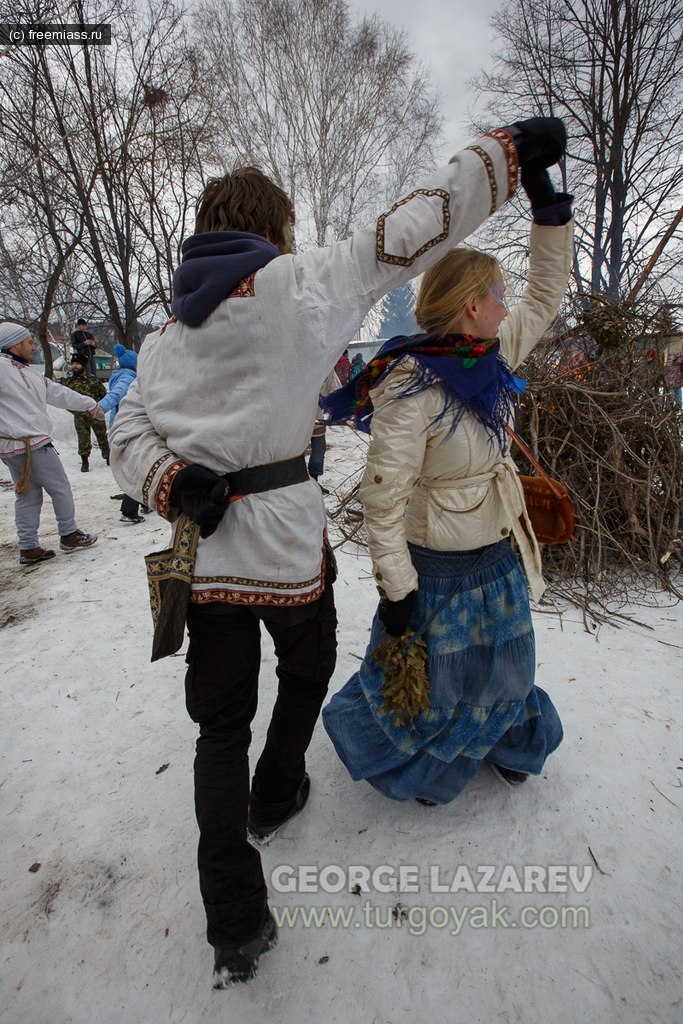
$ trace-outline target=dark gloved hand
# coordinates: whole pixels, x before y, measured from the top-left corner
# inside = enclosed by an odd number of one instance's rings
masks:
[[[378,614],[388,633],[392,636],[398,637],[406,632],[415,603],[417,591],[411,591],[402,600],[394,601],[384,599],[380,602]]]
[[[207,468],[197,464],[192,464],[179,471],[172,484],[169,499],[171,505],[191,518],[200,525],[200,536],[205,539],[214,533],[225,512],[229,502],[229,486],[226,479]]]
[[[521,183],[529,199],[532,211],[553,206],[558,201],[555,190],[547,170],[539,161],[532,161],[523,165],[521,169]]]
[[[563,121],[555,117],[536,117],[517,122],[503,129],[513,136],[516,145],[519,162],[521,166],[530,162],[538,163],[543,168],[551,166],[559,161],[566,151],[567,136]]]

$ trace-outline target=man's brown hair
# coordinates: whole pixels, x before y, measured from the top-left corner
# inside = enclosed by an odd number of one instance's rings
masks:
[[[278,248],[286,246],[287,236],[286,225],[293,224],[295,219],[293,205],[286,193],[270,179],[258,167],[248,166],[236,169],[220,178],[213,178],[208,180],[198,201],[195,228],[196,233],[219,231],[241,231],[254,233],[267,238]]]

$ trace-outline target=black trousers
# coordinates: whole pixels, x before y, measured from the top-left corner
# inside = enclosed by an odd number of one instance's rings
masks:
[[[134,517],[138,515],[139,507],[140,507],[139,503],[129,496],[124,494],[123,499],[121,503],[120,510],[123,515]]]
[[[247,840],[247,818],[250,799],[260,809],[288,803],[295,795],[305,772],[305,757],[336,660],[336,616],[330,572],[328,585],[318,601],[299,607],[271,608],[222,604],[190,605],[187,622],[190,640],[187,657],[186,700],[189,716],[200,725],[194,768],[196,814],[200,832],[198,859],[200,887],[207,918],[207,939],[211,945],[225,948],[245,943],[256,936],[264,923],[267,907],[267,890],[258,850]],[[256,765],[250,791],[248,754],[251,737],[251,723],[257,709],[261,622],[273,639],[277,661],[278,691],[263,751]]]

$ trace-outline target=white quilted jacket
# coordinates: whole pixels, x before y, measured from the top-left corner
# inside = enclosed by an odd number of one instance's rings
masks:
[[[397,601],[417,587],[417,575],[409,556],[407,541],[438,551],[467,551],[493,543],[512,533],[517,539],[533,597],[538,600],[544,589],[538,545],[530,544],[518,518],[524,511],[523,493],[511,457],[501,455],[498,445],[490,442],[486,429],[470,414],[465,414],[454,433],[448,438],[448,421],[430,425],[445,403],[442,385],[434,386],[414,397],[397,400],[411,371],[412,357],[405,357],[371,394],[374,406],[371,443],[360,491],[374,574],[381,595]],[[513,368],[524,360],[557,314],[565,291],[573,253],[573,220],[561,227],[531,227],[529,277],[522,297],[500,327],[501,353]]]

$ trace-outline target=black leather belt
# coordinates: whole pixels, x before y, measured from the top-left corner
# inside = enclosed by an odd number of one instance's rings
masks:
[[[307,481],[310,477],[308,473],[304,454],[282,461],[255,467],[250,467],[226,475],[231,497],[238,497],[284,487]]]

